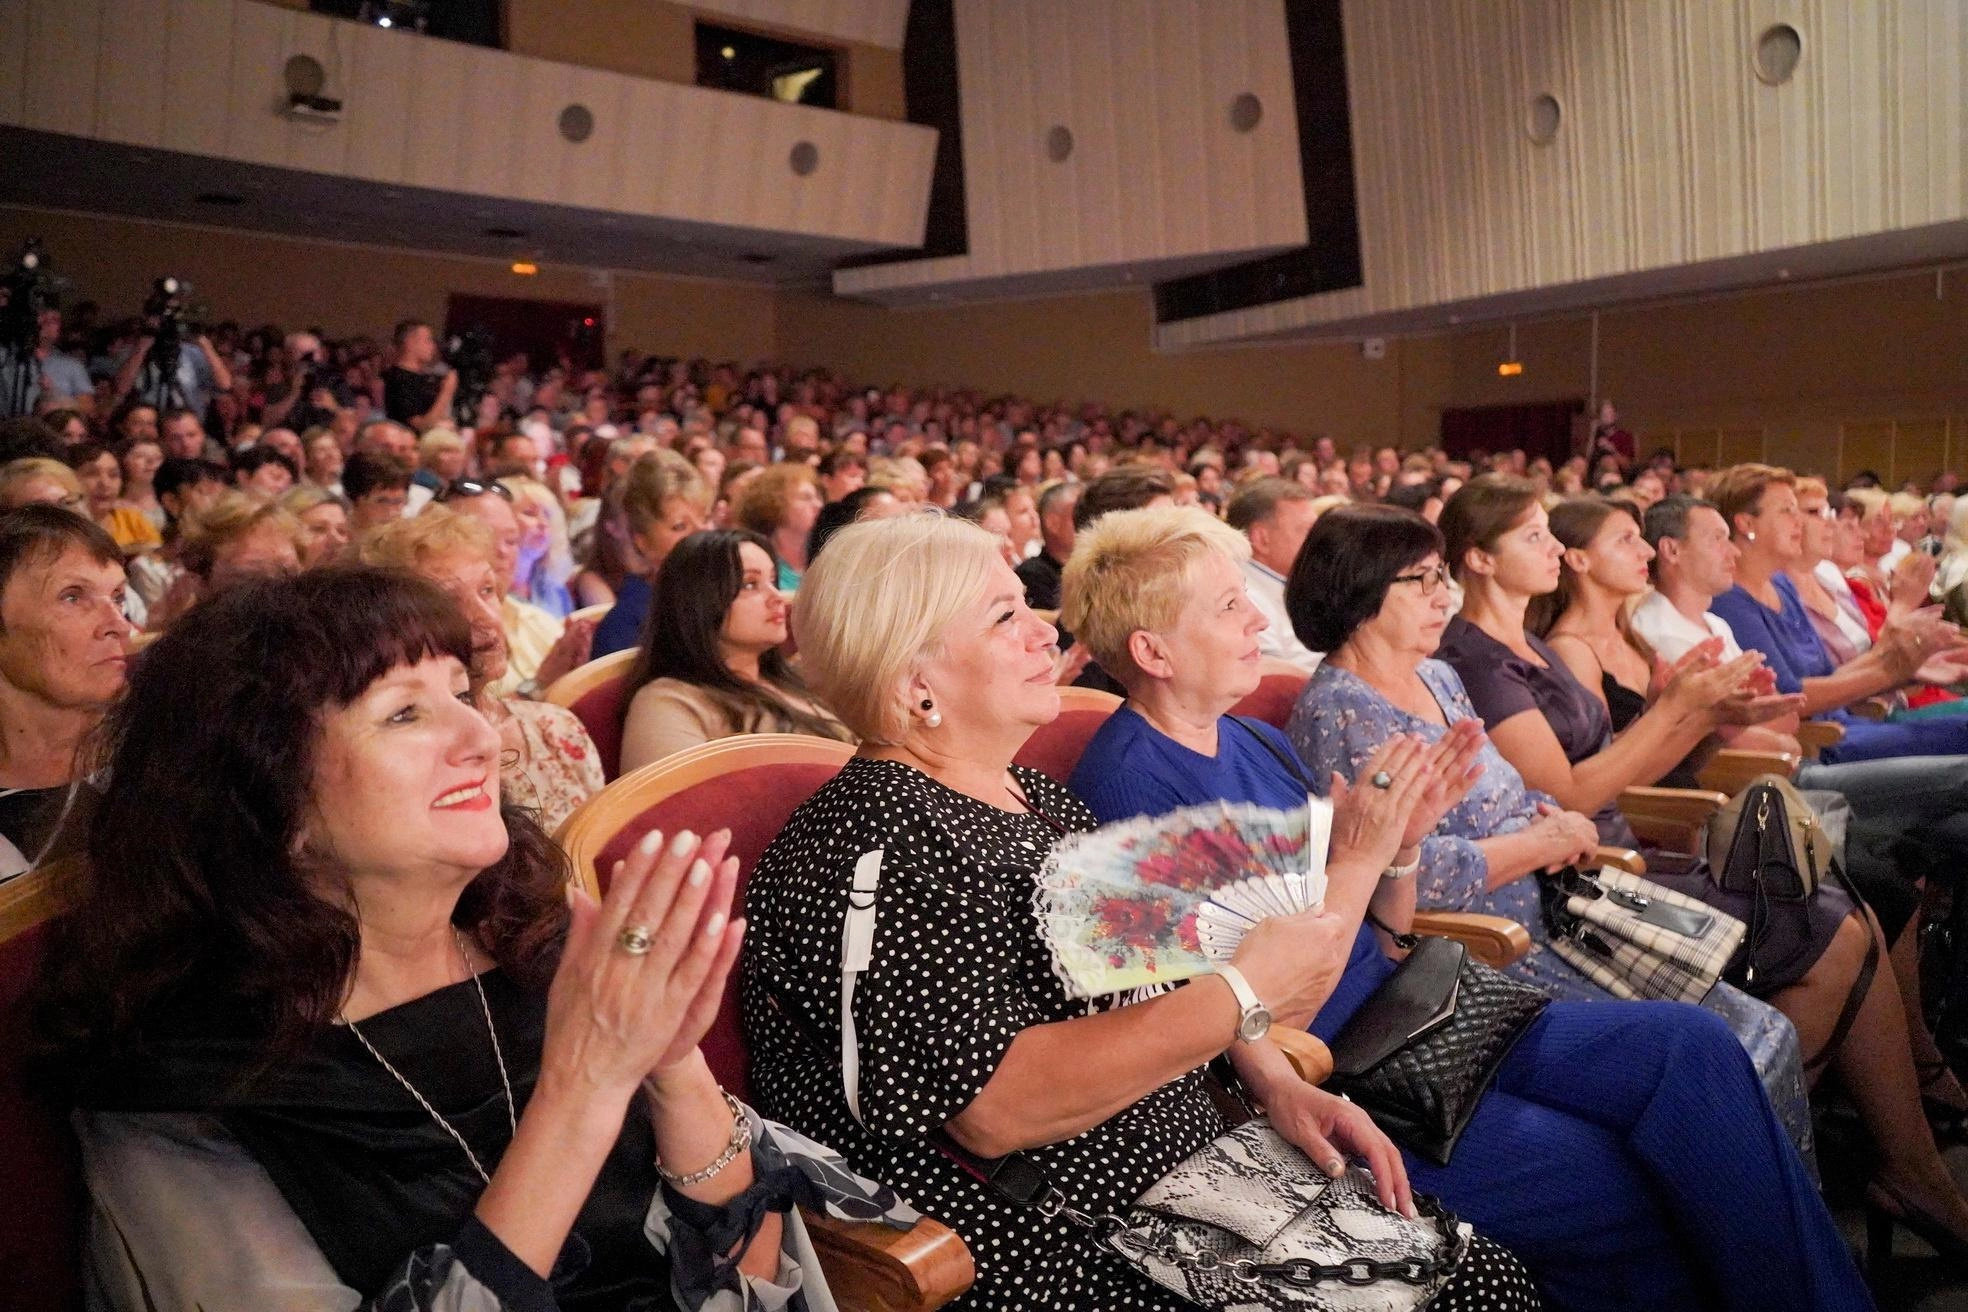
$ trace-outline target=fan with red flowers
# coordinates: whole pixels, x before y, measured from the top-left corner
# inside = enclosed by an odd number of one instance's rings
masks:
[[[1182,980],[1206,973],[1231,957],[1247,932],[1263,919],[1318,908],[1326,895],[1325,857],[1331,828],[1331,804],[1314,797],[1306,807],[1281,810],[1246,804],[1215,803],[1183,808],[1161,816],[1136,818],[1064,838],[1053,849],[1040,873],[1036,907],[1057,972],[1074,996],[1089,997]]]

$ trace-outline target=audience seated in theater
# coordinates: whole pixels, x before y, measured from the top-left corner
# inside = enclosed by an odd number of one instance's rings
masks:
[[[746,892],[751,921],[741,992],[759,1100],[769,1112],[838,1146],[853,1168],[878,1174],[963,1236],[978,1273],[959,1309],[1180,1309],[1191,1305],[1147,1281],[1061,1217],[1008,1202],[939,1147],[942,1136],[984,1158],[1022,1151],[1074,1205],[1097,1213],[1118,1208],[1227,1127],[1204,1088],[1202,1066],[1234,1046],[1238,1004],[1220,976],[1126,1005],[1071,999],[1055,975],[1033,911],[1034,876],[1058,835],[1094,826],[1086,807],[1055,781],[1010,762],[1031,732],[1057,715],[1052,626],[1032,614],[996,540],[973,525],[940,515],[911,515],[843,528],[812,567],[795,602],[795,632],[814,687],[864,743],[862,751],[800,808],[761,858]],[[1352,933],[1338,915],[1305,914],[1258,924],[1232,959],[1281,1024],[1304,1025],[1329,996]],[[1302,1141],[1368,1160],[1383,1205],[1408,1205],[1398,1154],[1357,1106],[1315,1096]],[[1534,1306],[1508,1254],[1481,1240],[1441,1302],[1442,1307]],[[843,1000],[840,947],[853,884],[875,860],[871,965]],[[1393,854],[1390,840],[1359,857],[1375,869]]]
[[[1328,652],[1294,710],[1287,732],[1316,785],[1335,775],[1357,782],[1360,765],[1394,734],[1412,734],[1432,743],[1463,718],[1482,722],[1454,669],[1434,656],[1450,621],[1450,575],[1440,532],[1412,512],[1377,506],[1331,510],[1314,526],[1287,585],[1287,608],[1300,639]],[[1421,907],[1501,914],[1527,927],[1532,950],[1509,970],[1565,998],[1604,999],[1607,993],[1547,948],[1537,872],[1590,861],[1601,840],[1592,819],[1530,788],[1516,769],[1486,739],[1479,782],[1422,843],[1416,891]],[[1729,1022],[1755,1061],[1795,1142],[1810,1141],[1795,1030],[1779,1012],[1721,983],[1703,1002]]]
[[[275,500],[299,481],[299,470],[288,457],[263,444],[257,444],[234,454],[230,465],[233,485],[238,489],[263,501]]]
[[[351,540],[348,507],[340,496],[324,488],[305,484],[289,490],[278,503],[297,519],[301,530],[298,547],[302,568],[312,568],[334,562],[340,558]]]
[[[595,622],[591,619],[558,620],[540,607],[515,596],[511,590],[519,563],[522,531],[511,490],[500,482],[462,478],[447,486],[435,499],[436,503],[483,522],[492,534],[494,569],[502,589],[501,603],[507,647],[507,673],[492,683],[493,695],[537,696],[562,675],[589,661]]]
[[[125,578],[121,551],[100,527],[72,510],[46,504],[0,508],[0,880],[21,873],[41,856],[80,776],[78,754],[123,686],[134,628],[125,615]]]
[[[1845,740],[1827,752],[1827,760],[1846,761],[1915,755],[1956,755],[1968,752],[1968,720],[1957,718],[1890,723],[1857,720],[1844,711],[1852,702],[1892,692],[1911,681],[1946,684],[1968,675],[1968,640],[1930,607],[1887,621],[1872,649],[1842,664],[1834,660],[1818,636],[1788,571],[1800,568],[1805,548],[1794,475],[1788,470],[1753,463],[1724,470],[1709,486],[1709,496],[1728,525],[1739,553],[1734,586],[1711,600],[1710,609],[1729,625],[1740,645],[1762,651],[1783,691],[1804,694],[1803,714],[1838,719],[1845,727]]]
[[[543,829],[552,834],[572,812],[602,788],[605,781],[597,750],[581,722],[568,709],[538,700],[492,694],[487,690],[507,672],[506,642],[491,533],[481,521],[435,505],[418,516],[372,530],[358,543],[358,557],[364,564],[400,568],[418,574],[448,593],[470,624],[473,646],[469,669],[471,702],[501,734],[500,777],[504,795],[516,804],[530,809]]]
[[[796,591],[807,562],[808,539],[823,502],[813,469],[803,464],[779,464],[766,467],[752,480],[735,506],[735,525],[770,541],[777,561],[777,587],[785,593]]]
[[[1769,682],[1728,690],[1732,669],[1760,670],[1755,653],[1712,665],[1721,642],[1711,638],[1659,673],[1656,700],[1619,682],[1614,667],[1645,685],[1646,660],[1623,642],[1616,619],[1626,600],[1644,590],[1650,552],[1630,509],[1597,498],[1562,503],[1549,515],[1517,481],[1487,475],[1464,488],[1445,510],[1441,527],[1465,587],[1464,607],[1443,638],[1440,654],[1458,673],[1499,751],[1532,788],[1593,816],[1603,842],[1641,848],[1613,800],[1621,788],[1655,783],[1665,767],[1724,722],[1751,722],[1786,699],[1753,694]],[[1917,994],[1904,1001],[1890,970],[1868,976],[1864,962],[1870,949],[1883,961],[1890,951],[1871,915],[1856,909],[1843,888],[1828,882],[1809,902],[1800,933],[1786,941],[1774,932],[1764,945],[1766,969],[1753,979],[1744,973],[1749,943],[1725,969],[1725,978],[1781,1010],[1796,1026],[1808,1073],[1834,1069],[1858,1106],[1885,1163],[1874,1183],[1882,1196],[1941,1219],[1949,1233],[1968,1237],[1968,1208],[1946,1173],[1923,1113],[1915,1060],[1933,1063],[1939,1077],[1931,1093],[1963,1108],[1962,1091],[1941,1063],[1919,1014]],[[1751,924],[1760,920],[1756,899],[1719,889],[1701,858],[1648,850],[1649,877]],[[1547,595],[1548,561],[1558,565],[1555,591]],[[1548,630],[1549,644],[1525,628],[1529,624]],[[1845,1028],[1840,1022],[1853,998],[1859,1001]]]
[[[623,773],[710,740],[748,733],[798,733],[852,742],[845,727],[807,691],[781,651],[788,637],[788,603],[775,585],[777,566],[766,538],[740,530],[712,530],[689,535],[673,548],[657,576],[649,622],[625,687],[621,767]]]
[[[760,1120],[721,1091],[695,1046],[714,1014],[744,928],[728,918],[736,870],[722,835],[657,837],[632,851],[600,904],[568,888],[567,860],[498,783],[499,736],[467,700],[473,636],[458,608],[435,586],[399,572],[338,568],[244,586],[199,608],[148,652],[110,726],[105,790],[42,989],[53,1076],[75,1107],[94,1215],[89,1278],[105,1307],[351,1307],[370,1299],[421,1308],[676,1305],[685,1308],[776,1305],[796,1283],[825,1289],[791,1205],[853,1202],[855,1216],[910,1217],[879,1185],[796,1168],[827,1150]]]
[[[95,441],[86,441],[67,447],[66,459],[82,488],[85,500],[84,512],[108,532],[128,558],[161,547],[161,535],[144,514],[122,500],[123,474],[121,464],[113,452]]]
[[[1257,638],[1262,655],[1294,665],[1308,673],[1315,669],[1322,655],[1305,648],[1292,631],[1284,603],[1284,584],[1306,535],[1324,509],[1315,493],[1303,484],[1282,478],[1260,478],[1239,489],[1225,508],[1224,519],[1228,526],[1245,534],[1250,550],[1240,565],[1250,601],[1268,622]]]
[[[617,587],[615,603],[596,628],[593,643],[594,657],[637,646],[645,629],[655,579],[662,563],[678,542],[707,526],[710,503],[709,487],[690,464],[674,452],[658,451],[639,458],[627,471],[622,484],[622,510],[629,544],[638,560],[639,572],[626,576]],[[597,524],[597,533],[608,531],[608,520]]]
[[[1551,1306],[1593,1310],[1626,1300],[1652,1307],[1742,1306],[1760,1298],[1809,1307],[1853,1296],[1854,1279],[1808,1174],[1774,1122],[1750,1064],[1724,1024],[1690,1006],[1577,1002],[1549,1007],[1509,1055],[1446,1168],[1407,1153],[1409,1179],[1523,1258]],[[1071,784],[1102,823],[1221,800],[1288,809],[1303,805],[1311,783],[1283,733],[1226,712],[1258,686],[1265,615],[1245,592],[1246,539],[1203,512],[1147,509],[1107,515],[1085,533],[1066,572],[1066,620],[1130,694],[1089,743]],[[1353,936],[1343,975],[1309,1028],[1328,1042],[1395,971],[1368,921],[1394,934],[1410,929],[1421,843],[1480,775],[1481,727],[1464,719],[1430,745],[1403,733],[1384,741],[1355,777],[1392,779],[1388,789],[1328,781],[1334,804],[1325,909],[1342,917]],[[1326,1095],[1297,1081],[1281,1056],[1232,1052],[1245,1084],[1280,1125],[1317,1114],[1300,1108]],[[1686,1234],[1668,1220],[1741,1195],[1750,1179],[1773,1191],[1763,1202],[1726,1209],[1741,1228]],[[1378,841],[1401,790],[1415,791],[1398,847]],[[1680,1132],[1692,1125],[1732,1127],[1697,1144]],[[1618,1063],[1581,1062],[1586,1047],[1623,1054]],[[1370,841],[1379,862],[1353,860],[1350,845]]]

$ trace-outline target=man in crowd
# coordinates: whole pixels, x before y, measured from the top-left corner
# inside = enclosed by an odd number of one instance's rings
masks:
[[[411,319],[397,324],[393,337],[396,354],[394,363],[383,372],[384,412],[389,419],[418,433],[437,426],[450,417],[458,383],[456,371],[438,364],[439,354],[433,329],[427,322]]]
[[[63,324],[60,310],[50,307],[38,313],[36,343],[27,360],[19,365],[11,358],[0,361],[0,406],[13,403],[23,368],[27,381],[19,415],[32,415],[60,405],[88,415],[94,412],[95,390],[83,363],[58,347]]]
[[[1247,591],[1253,603],[1270,624],[1259,636],[1259,650],[1264,656],[1289,663],[1309,673],[1316,668],[1323,655],[1305,647],[1292,628],[1284,600],[1285,584],[1296,558],[1317,517],[1312,490],[1295,480],[1264,478],[1253,481],[1234,495],[1225,510],[1225,522],[1247,535],[1252,553],[1243,565]]]
[[[348,459],[341,472],[341,486],[350,506],[350,532],[358,536],[366,530],[401,519],[404,515],[412,483],[412,473],[409,467],[395,457],[359,451]]]
[[[1042,490],[1037,502],[1041,550],[1018,565],[1017,572],[1026,589],[1027,604],[1036,609],[1057,612],[1060,606],[1062,572],[1066,559],[1070,556],[1076,536],[1073,520],[1081,489],[1079,484],[1064,481],[1051,484]]]

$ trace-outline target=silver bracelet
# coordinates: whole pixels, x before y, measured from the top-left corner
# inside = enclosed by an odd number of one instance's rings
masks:
[[[724,1149],[715,1160],[700,1170],[684,1174],[673,1173],[663,1166],[660,1156],[656,1158],[655,1164],[660,1176],[674,1187],[690,1187],[707,1181],[731,1165],[752,1143],[752,1130],[749,1118],[738,1100],[728,1091],[721,1091],[734,1119],[731,1135]]]
[[[1387,880],[1400,880],[1413,876],[1418,870],[1421,863],[1419,852],[1415,859],[1406,865],[1391,865],[1382,872],[1380,878]]]

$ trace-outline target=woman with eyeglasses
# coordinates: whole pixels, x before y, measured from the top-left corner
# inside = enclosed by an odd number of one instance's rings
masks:
[[[1491,737],[1480,753],[1482,776],[1421,843],[1415,894],[1419,907],[1500,914],[1521,923],[1531,935],[1531,950],[1509,970],[1567,999],[1603,999],[1610,995],[1549,949],[1537,873],[1589,861],[1603,838],[1591,815],[1531,786],[1501,748],[1496,721],[1481,714],[1459,671],[1437,655],[1451,624],[1452,591],[1443,534],[1415,513],[1383,506],[1341,507],[1320,518],[1298,556],[1286,589],[1286,609],[1299,640],[1328,653],[1294,708],[1287,732],[1313,780],[1356,779],[1365,761],[1397,734],[1413,735],[1432,745],[1464,719],[1487,720]],[[1795,1029],[1779,1012],[1719,983],[1703,1004],[1724,1018],[1745,1044],[1795,1141],[1809,1142]]]

